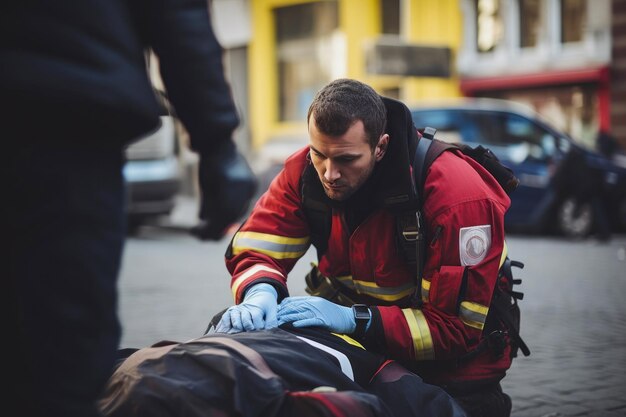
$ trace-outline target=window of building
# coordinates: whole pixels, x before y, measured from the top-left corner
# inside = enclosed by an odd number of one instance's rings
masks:
[[[561,0],[561,42],[564,43],[579,42],[583,40],[587,16],[586,7],[586,0]]]
[[[502,17],[500,11],[500,0],[476,0],[477,20],[477,33],[476,44],[478,52],[482,53],[494,51],[503,41],[503,32]]]
[[[541,25],[541,14],[540,12],[541,0],[519,0],[520,18],[520,47],[524,48],[531,47],[536,47],[538,44]]]
[[[315,93],[332,79],[333,62],[333,35],[338,27],[338,6],[336,0],[329,0],[301,4],[278,8],[274,10],[276,30],[277,59],[279,94],[279,115],[280,121],[298,121],[306,118],[307,111]]]
[[[382,25],[381,30],[381,34],[400,35],[400,0],[380,0],[380,13]]]

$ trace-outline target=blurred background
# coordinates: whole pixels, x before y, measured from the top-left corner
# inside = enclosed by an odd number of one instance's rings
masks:
[[[209,2],[217,35],[224,48],[224,62],[242,122],[234,137],[261,180],[260,192],[264,191],[288,154],[307,143],[306,112],[315,92],[334,78],[347,77],[359,79],[373,86],[380,94],[402,100],[412,107],[417,127],[431,126],[439,129],[439,139],[487,145],[520,176],[521,187],[513,196],[513,208],[507,216],[507,227],[512,231],[554,233],[580,237],[595,232],[593,204],[578,204],[558,190],[554,178],[571,147],[585,154],[585,159],[597,172],[594,187],[602,190],[603,214],[612,232],[626,231],[626,2],[620,0],[273,0],[213,0]],[[186,134],[172,111],[164,113],[162,129],[129,148],[126,176],[129,181],[129,210],[131,230],[172,213],[179,198],[194,198],[198,193],[195,185],[196,155],[188,151]],[[157,59],[148,52],[151,74],[156,88],[166,94],[159,76]]]

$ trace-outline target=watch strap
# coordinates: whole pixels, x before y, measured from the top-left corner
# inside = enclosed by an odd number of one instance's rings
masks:
[[[352,308],[356,325],[354,333],[351,335],[358,339],[363,337],[367,329],[367,325],[371,319],[372,314],[368,306],[363,304],[354,304]]]

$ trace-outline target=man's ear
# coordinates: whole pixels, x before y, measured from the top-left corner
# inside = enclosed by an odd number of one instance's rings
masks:
[[[376,162],[380,161],[382,159],[386,152],[389,140],[389,135],[387,134],[383,134],[380,138],[375,150],[375,158]]]

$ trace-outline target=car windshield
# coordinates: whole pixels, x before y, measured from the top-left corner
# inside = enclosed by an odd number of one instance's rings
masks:
[[[546,159],[554,153],[555,147],[555,139],[553,135],[531,120],[515,113],[504,111],[489,111],[465,109],[425,109],[412,111],[413,121],[418,128],[428,126],[436,128],[438,132],[437,137],[448,142],[466,143],[473,146],[480,144],[490,148],[499,158],[516,163],[520,163],[528,159],[541,160]]]

